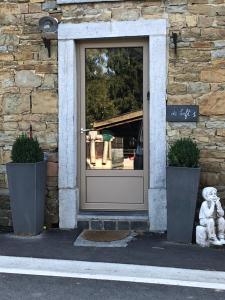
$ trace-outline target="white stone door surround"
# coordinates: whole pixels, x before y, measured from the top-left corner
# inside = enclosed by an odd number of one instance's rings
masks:
[[[167,70],[167,19],[158,19],[156,20],[144,20],[116,22],[104,22],[73,24],[59,24],[58,33],[58,53],[59,61],[58,65],[59,83],[59,227],[65,229],[71,229],[76,227],[77,223],[77,216],[79,209],[79,188],[77,185],[77,162],[78,158],[77,153],[77,138],[80,133],[78,130],[77,117],[78,112],[77,105],[77,79],[76,56],[76,41],[82,39],[116,38],[123,37],[149,37],[149,89],[150,93],[149,114],[149,178],[148,201],[150,228],[151,231],[165,231],[167,226],[166,197],[166,92]]]

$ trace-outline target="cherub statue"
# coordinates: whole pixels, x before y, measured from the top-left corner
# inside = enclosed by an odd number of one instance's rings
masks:
[[[208,238],[210,244],[219,246],[225,244],[225,238],[224,240],[225,230],[225,226],[224,211],[221,205],[220,199],[217,195],[217,189],[213,187],[207,187],[202,190],[202,195],[205,200],[202,204],[199,213],[200,225],[206,227]]]

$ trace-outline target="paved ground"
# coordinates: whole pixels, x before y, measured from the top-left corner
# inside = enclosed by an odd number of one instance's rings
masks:
[[[220,291],[204,289],[171,286],[134,283],[104,281],[94,280],[49,277],[6,274],[0,274],[0,280],[1,300],[31,300],[35,299],[56,300],[72,300],[76,299],[83,300],[97,300],[101,299],[116,300],[142,300],[146,299],[159,300],[182,300],[190,299],[193,300],[209,300],[213,299],[220,300],[225,300],[225,291]]]
[[[45,232],[39,236],[33,237],[19,237],[12,234],[0,233],[0,256],[14,256],[57,259],[78,261],[103,262],[157,266],[179,268],[225,271],[225,248],[201,248],[195,245],[187,245],[171,243],[167,241],[165,236],[147,233],[139,236],[134,241],[130,242],[127,248],[107,248],[85,247],[74,247],[73,243],[79,232],[74,230],[70,231],[51,230]],[[48,300],[59,299],[70,300],[75,299],[84,300],[88,299],[131,300],[153,299],[154,300],[181,300],[191,299],[198,300],[225,299],[225,290],[214,290],[216,284],[209,289],[168,285],[159,285],[159,280],[155,284],[147,283],[123,282],[107,280],[84,279],[46,276],[10,274],[6,273],[0,273],[0,280],[1,300],[23,300],[44,299]],[[216,272],[212,272],[212,276],[217,276]],[[71,267],[71,262],[67,262]],[[89,267],[86,272],[90,272]],[[3,261],[7,258],[2,257]],[[15,257],[12,262],[15,263]],[[22,269],[26,264],[24,262]],[[183,272],[181,269],[177,272]],[[207,280],[207,288],[209,283]],[[201,272],[205,274],[208,272]]]
[[[186,245],[167,242],[165,236],[159,236],[147,233],[143,235],[138,236],[136,240],[129,243],[128,248],[105,248],[83,247],[74,247],[73,243],[76,237],[79,233],[76,230],[70,231],[50,230],[37,237],[17,237],[12,234],[0,233],[0,255],[45,258],[77,260],[98,262],[106,262],[132,264],[182,268],[225,271],[225,248],[214,249],[212,248],[201,248],[195,245]]]

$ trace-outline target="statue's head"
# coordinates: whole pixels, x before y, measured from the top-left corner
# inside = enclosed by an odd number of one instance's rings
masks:
[[[205,200],[208,201],[216,201],[218,199],[217,194],[217,189],[213,187],[205,187],[202,191],[202,195]]]

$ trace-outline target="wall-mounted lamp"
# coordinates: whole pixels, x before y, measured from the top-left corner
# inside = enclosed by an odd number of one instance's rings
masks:
[[[51,57],[51,40],[57,38],[58,21],[57,19],[50,16],[44,16],[46,17],[42,17],[39,21],[39,29],[40,29],[42,33],[42,38],[46,49],[47,48],[48,50],[48,56]]]

